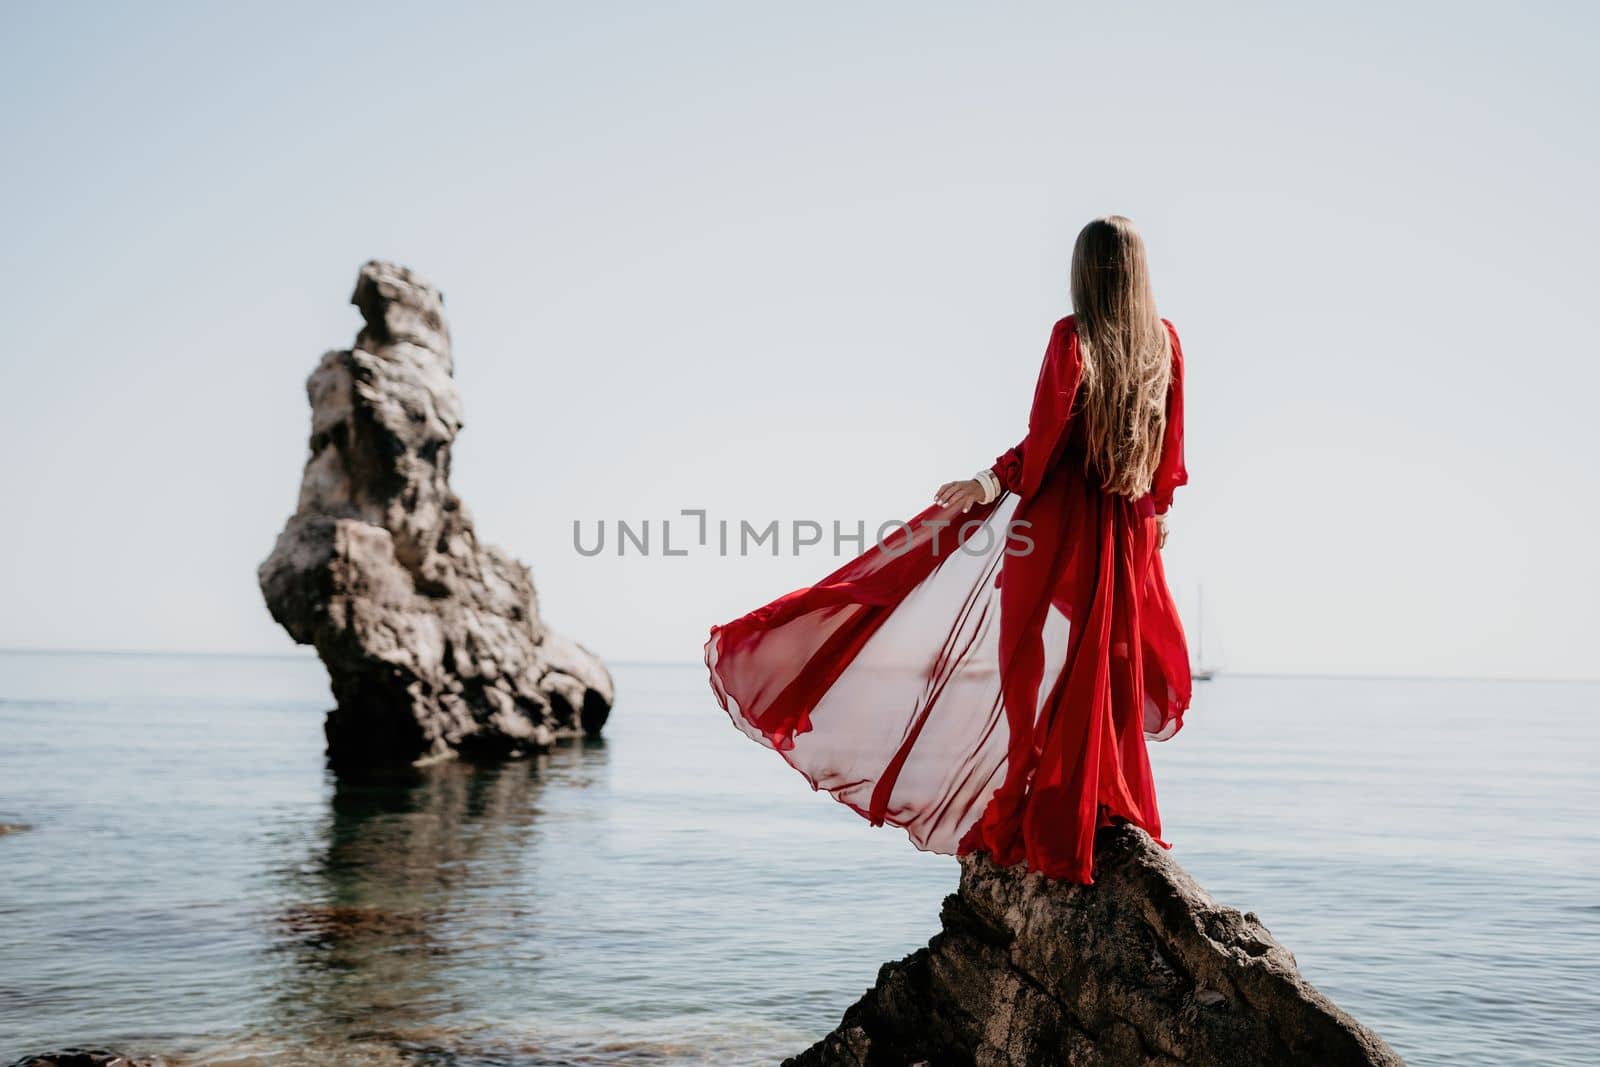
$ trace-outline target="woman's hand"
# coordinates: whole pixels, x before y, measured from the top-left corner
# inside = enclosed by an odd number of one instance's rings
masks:
[[[942,506],[959,507],[962,512],[968,512],[973,505],[983,502],[984,488],[975,478],[961,481],[947,482],[939,488],[935,495],[936,502]]]
[[[1165,515],[1158,515],[1157,520],[1158,531],[1157,540],[1157,549],[1164,548],[1167,540],[1168,529]]]

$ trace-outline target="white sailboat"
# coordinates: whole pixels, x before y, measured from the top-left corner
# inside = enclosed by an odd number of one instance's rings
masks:
[[[1196,617],[1196,643],[1194,659],[1190,669],[1193,682],[1211,681],[1216,675],[1215,668],[1207,664],[1204,651],[1204,598],[1203,585],[1198,589],[1198,601]]]

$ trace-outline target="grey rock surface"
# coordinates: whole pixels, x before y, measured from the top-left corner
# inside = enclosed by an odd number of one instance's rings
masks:
[[[943,903],[943,928],[925,949],[881,968],[877,984],[846,1012],[839,1028],[788,1064],[799,1067],[902,1067],[909,1064],[1044,1067],[1048,1065],[1226,1065],[1230,1067],[1398,1065],[1403,1061],[1380,1039],[1301,978],[1293,957],[1253,915],[1217,905],[1144,831],[1120,824],[1100,831],[1096,844],[1096,883],[1090,887],[1052,880],[1019,868],[1000,868],[983,855],[963,857],[959,890]]]
[[[611,675],[597,656],[545,627],[528,569],[501,550],[479,543],[469,512],[449,486],[452,444],[464,424],[441,294],[406,268],[374,260],[361,269],[352,299],[366,321],[352,349],[327,352],[306,383],[312,412],[310,446],[297,507],[257,575],[270,612],[298,643],[313,645],[328,670],[337,706],[325,722],[330,756],[335,765],[410,762],[459,754],[481,757],[513,756],[545,748],[559,737],[599,733],[614,702]]]
[[[149,1059],[132,1057],[104,1049],[88,1048],[69,1048],[58,1051],[27,1056],[13,1062],[11,1067],[164,1067],[161,1058]]]

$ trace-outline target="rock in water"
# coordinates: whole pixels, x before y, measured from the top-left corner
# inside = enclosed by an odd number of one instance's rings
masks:
[[[312,411],[310,446],[298,506],[257,574],[268,608],[297,642],[314,645],[329,672],[337,706],[326,719],[329,754],[336,765],[411,761],[451,755],[510,756],[547,746],[557,737],[600,731],[614,697],[609,673],[597,657],[543,625],[528,568],[497,549],[479,543],[468,512],[449,485],[451,446],[463,424],[441,294],[407,269],[374,260],[361,269],[352,299],[366,322],[352,349],[326,353],[306,384]]]
[[[10,1067],[162,1067],[163,1061],[159,1059],[134,1058],[116,1052],[100,1049],[71,1048],[55,1052],[27,1056],[15,1061]]]
[[[1132,1065],[1204,1067],[1399,1065],[1403,1062],[1378,1036],[1347,1015],[1300,976],[1293,957],[1252,914],[1219,906],[1144,831],[1121,825],[1101,830],[1096,843],[1096,885],[1078,886],[1014,868],[1000,868],[983,855],[963,857],[959,890],[943,903],[943,929],[924,950],[881,968],[876,986],[846,1012],[839,1029],[787,1064],[796,1067],[904,1067],[909,1064],[1044,1067],[1048,1065]]]

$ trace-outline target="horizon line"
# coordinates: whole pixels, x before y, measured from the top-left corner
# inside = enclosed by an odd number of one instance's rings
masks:
[[[1233,671],[1214,669],[1215,678],[1239,678],[1350,681],[1401,681],[1414,682],[1439,681],[1569,684],[1600,684],[1600,677],[1511,675],[1464,675],[1429,673],[1399,673],[1360,671],[1342,672],[1323,670],[1292,671],[1250,670]],[[201,651],[191,650],[79,648],[0,646],[0,655],[121,656],[138,657],[245,659],[301,659],[316,656],[313,649],[302,647],[279,652],[261,651]],[[662,667],[698,667],[703,665],[699,659],[669,660],[617,658],[606,662],[621,666]]]

